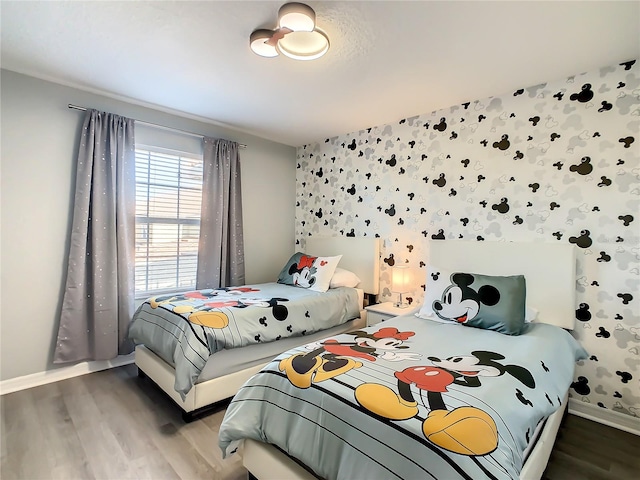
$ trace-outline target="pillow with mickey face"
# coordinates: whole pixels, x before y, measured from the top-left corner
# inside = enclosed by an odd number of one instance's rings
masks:
[[[277,282],[282,284],[286,284],[321,292],[326,292],[329,288],[331,279],[342,256],[342,255],[331,257],[316,257],[300,252],[296,252],[289,260],[280,273]]]
[[[427,270],[426,294],[424,303],[417,316],[443,322],[451,322],[463,325],[492,330],[509,335],[519,335],[525,327],[525,312],[526,290],[524,275],[506,276],[493,276],[470,273],[446,271],[430,265]]]

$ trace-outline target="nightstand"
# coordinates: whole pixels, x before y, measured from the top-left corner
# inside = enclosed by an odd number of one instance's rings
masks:
[[[394,302],[384,302],[386,303],[373,304],[364,308],[367,312],[366,325],[371,326],[375,325],[381,322],[400,315],[404,315],[415,310],[411,307],[403,308],[394,307]]]

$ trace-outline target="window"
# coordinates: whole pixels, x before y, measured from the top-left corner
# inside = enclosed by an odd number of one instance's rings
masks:
[[[136,149],[136,222],[135,261],[135,291],[137,297],[146,297],[154,294],[184,289],[195,288],[196,276],[203,174],[203,161],[200,155],[171,151],[155,147],[145,147],[138,145]]]

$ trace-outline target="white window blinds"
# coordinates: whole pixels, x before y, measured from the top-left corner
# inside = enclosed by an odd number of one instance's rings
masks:
[[[202,193],[203,167],[202,155],[197,155],[137,145],[136,152],[136,234],[135,257],[135,288],[137,297],[145,297],[155,294],[183,289],[195,288]]]

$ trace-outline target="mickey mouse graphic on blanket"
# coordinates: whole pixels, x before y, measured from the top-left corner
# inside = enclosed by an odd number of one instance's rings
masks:
[[[409,348],[402,343],[416,334],[412,331],[400,332],[394,326],[380,329],[373,333],[362,331],[348,332],[355,337],[353,342],[339,342],[334,339],[329,339],[319,343],[314,343],[307,346],[313,350],[308,353],[297,353],[280,361],[279,366],[280,371],[284,371],[291,383],[299,388],[309,388],[311,384],[330,379],[356,368],[360,368],[363,364],[353,358],[374,361],[378,358],[391,361],[411,360],[419,358],[421,354],[397,351]]]
[[[430,411],[422,425],[422,430],[425,436],[430,442],[454,453],[473,456],[489,454],[498,447],[498,434],[496,425],[492,417],[484,411],[472,406],[462,406],[449,411],[442,395],[448,391],[447,387],[453,384],[465,387],[481,387],[480,377],[496,377],[508,373],[529,388],[535,388],[535,381],[529,370],[517,365],[504,365],[498,361],[506,358],[498,353],[487,351],[473,351],[471,356],[456,356],[442,360],[436,357],[428,357],[433,366],[414,366],[395,373],[397,381],[397,393],[392,389],[384,385],[373,383],[364,383],[355,389],[355,398],[361,406],[378,416],[392,420],[406,420],[416,417],[419,412],[418,405],[411,390],[411,384],[415,385],[421,392],[426,392],[427,400]]]
[[[209,289],[187,292],[180,294],[171,294],[154,297],[149,300],[150,307],[154,309],[162,305],[184,301],[201,300],[206,301],[203,305],[195,308],[189,304],[176,305],[170,310],[179,314],[189,314],[187,318],[189,322],[207,327],[219,329],[225,328],[229,323],[228,315],[218,309],[225,307],[244,308],[252,305],[272,309],[273,316],[279,321],[285,320],[288,316],[288,310],[286,306],[278,303],[289,299],[281,298],[251,298],[237,299],[232,297],[239,295],[261,291],[250,287],[222,287],[215,289]]]

